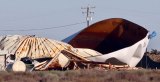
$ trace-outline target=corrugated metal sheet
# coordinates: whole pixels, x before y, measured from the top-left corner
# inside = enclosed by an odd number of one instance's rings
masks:
[[[16,60],[20,60],[18,59],[25,57],[29,57],[33,59],[38,58],[50,57],[54,57],[56,53],[57,54],[61,52],[60,51],[64,49],[69,50],[73,47],[67,44],[62,42],[58,42],[58,41],[45,38],[41,38],[32,36],[26,36],[14,35],[12,36],[5,36],[1,39],[0,44],[0,48],[1,50],[5,50],[10,54],[12,54],[16,56]]]

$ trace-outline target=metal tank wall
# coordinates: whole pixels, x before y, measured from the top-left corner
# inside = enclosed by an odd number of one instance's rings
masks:
[[[107,19],[96,23],[92,25],[91,25],[83,30],[69,42],[73,47],[80,48],[88,48],[93,49],[103,54],[105,54],[116,51],[123,48],[128,47],[136,43],[146,37],[148,30],[147,30],[141,26],[138,25],[134,23],[124,19],[120,18],[110,18],[112,19]]]

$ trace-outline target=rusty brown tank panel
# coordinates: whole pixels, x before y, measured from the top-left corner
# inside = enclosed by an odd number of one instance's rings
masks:
[[[104,54],[112,52],[126,47],[130,46],[144,38],[147,35],[148,31],[144,28],[136,24],[124,19],[120,18],[110,18],[112,19],[107,19],[96,23],[88,27],[83,30],[69,42],[73,47],[82,48],[88,48],[93,49],[100,52]]]

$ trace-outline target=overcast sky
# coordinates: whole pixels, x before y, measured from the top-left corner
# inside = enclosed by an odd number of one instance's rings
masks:
[[[155,31],[157,32],[157,36],[150,41],[149,45],[149,49],[152,49],[151,48],[160,50],[160,40],[159,36],[160,30],[160,0],[0,0],[0,35],[11,35],[15,34],[26,35],[35,35],[41,37],[45,37],[54,39],[59,40],[61,40],[72,34],[73,34],[86,27],[85,19],[85,14],[82,14],[82,11],[86,11],[81,9],[81,7],[85,7],[88,5],[97,7],[91,10],[91,11],[96,12],[92,15],[93,19],[91,22],[92,23],[98,22],[98,21],[110,18],[116,18],[114,17],[123,18],[129,20],[138,24],[144,27],[150,31],[150,32]],[[33,30],[36,29],[42,29],[40,28],[45,28],[47,29],[39,30]],[[73,25],[71,26],[64,27],[62,26],[67,26],[65,25]],[[61,27],[62,28],[57,28],[57,27]]]

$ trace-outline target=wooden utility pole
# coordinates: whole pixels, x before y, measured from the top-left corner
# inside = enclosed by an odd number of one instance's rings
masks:
[[[83,7],[80,9],[86,9],[86,12],[81,12],[84,14],[86,14],[87,27],[88,27],[90,23],[89,24],[90,20],[92,20],[91,14],[95,13],[89,10],[94,8],[96,7],[92,7],[88,5],[87,7]]]

